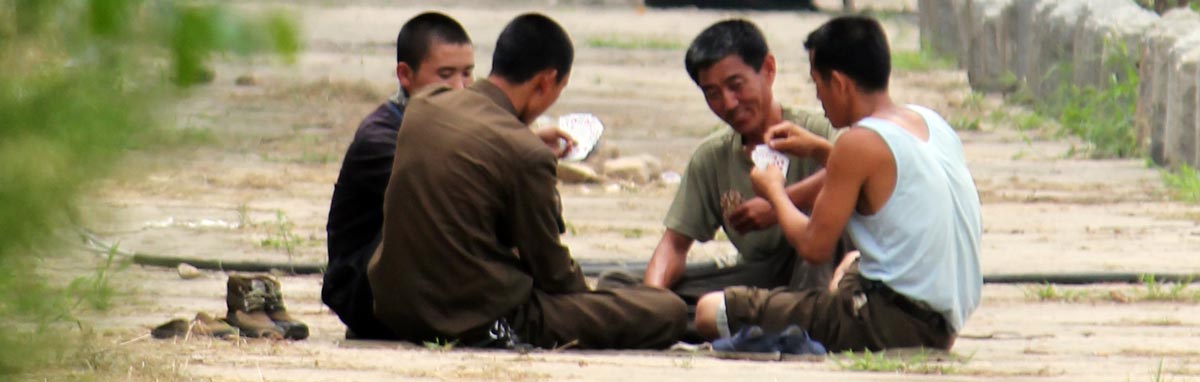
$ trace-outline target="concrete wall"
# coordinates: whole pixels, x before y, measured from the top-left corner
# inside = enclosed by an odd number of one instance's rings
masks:
[[[918,4],[922,46],[958,59],[960,66],[966,69],[971,86],[980,91],[1012,91],[1021,86],[1038,99],[1049,100],[1059,94],[1065,84],[1103,88],[1128,74],[1119,59],[1136,60],[1139,83],[1135,120],[1139,141],[1158,164],[1199,166],[1200,131],[1200,15],[1185,9],[1174,10],[1160,17],[1128,0],[920,0]],[[1123,45],[1127,54],[1115,53]]]

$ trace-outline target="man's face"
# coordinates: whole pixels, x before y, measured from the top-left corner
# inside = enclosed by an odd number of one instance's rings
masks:
[[[711,66],[698,71],[697,81],[711,110],[741,135],[762,133],[773,101],[771,88],[775,72],[773,56],[768,55],[761,68],[757,71],[743,61],[741,57],[735,54],[721,59]]]
[[[854,84],[839,72],[829,73],[829,78],[821,76],[821,72],[812,67],[812,53],[809,52],[809,75],[817,89],[817,100],[821,100],[821,106],[826,113],[826,117],[834,127],[846,127],[853,123],[850,116],[850,91],[854,88]]]
[[[817,101],[821,101],[821,106],[826,114],[826,118],[833,127],[844,127],[851,124],[846,119],[845,96],[841,95],[833,84],[833,76],[825,78],[814,68],[810,68],[808,77],[812,77],[812,84],[815,84],[817,89]]]
[[[414,94],[431,85],[446,85],[452,88],[461,88],[471,85],[474,80],[473,74],[474,64],[473,47],[469,44],[458,44],[434,42],[415,72],[405,63],[398,63],[397,68],[397,75],[402,86],[409,95]]]

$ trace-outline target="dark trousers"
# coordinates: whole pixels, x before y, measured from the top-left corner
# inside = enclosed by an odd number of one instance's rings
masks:
[[[549,294],[535,290],[531,300],[521,307],[513,324],[517,332],[523,334],[528,343],[538,347],[551,348],[573,343],[573,347],[587,349],[664,349],[676,343],[689,323],[685,303],[671,292],[644,286],[638,285],[627,287],[566,294]]]
[[[704,264],[696,266],[689,266],[678,283],[671,290],[681,297],[690,307],[694,307],[699,298],[708,293],[722,290],[734,286],[747,286],[759,288],[769,288],[787,287],[799,289],[808,287],[827,286],[832,276],[834,262],[816,265],[806,263],[793,254],[782,254],[768,258],[744,262],[719,269],[715,264]]]
[[[798,290],[779,288],[771,290],[743,287],[725,289],[726,316],[731,334],[748,325],[759,325],[766,331],[780,331],[790,325],[799,325],[831,352],[872,350],[877,351],[890,348],[923,347],[947,349],[952,345],[953,335],[945,318],[922,303],[910,299],[892,290],[880,282],[863,278],[853,266],[843,277],[836,290],[830,291],[827,287]]]
[[[535,289],[527,302],[516,307],[511,313],[460,333],[438,333],[426,324],[411,322],[396,327],[403,327],[405,332],[399,334],[399,339],[417,343],[436,341],[450,341],[465,347],[507,348],[526,344],[545,349],[563,348],[582,349],[664,349],[676,343],[687,326],[686,306],[679,298],[669,291],[638,285],[574,293],[552,294]]]
[[[374,310],[374,299],[367,275],[367,265],[378,243],[378,239],[370,245],[339,259],[331,259],[324,274],[321,296],[323,302],[333,310],[347,327],[346,338],[351,339],[375,339],[384,340],[397,338],[390,329],[375,317]]]
[[[768,289],[784,287],[794,289],[802,289],[814,287],[827,288],[831,279],[833,271],[843,258],[845,254],[855,250],[849,235],[844,233],[835,246],[831,261],[823,264],[810,264],[800,259],[796,253],[779,254],[768,258],[744,262],[730,267],[718,268],[713,264],[705,264],[701,266],[688,266],[681,280],[671,289],[689,304],[690,317],[694,317],[694,307],[700,297],[710,292],[720,291],[728,287],[743,286]]]

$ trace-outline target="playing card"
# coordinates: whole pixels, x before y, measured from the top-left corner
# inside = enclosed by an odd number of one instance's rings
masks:
[[[755,147],[751,154],[751,158],[757,169],[764,170],[768,166],[772,165],[778,167],[784,175],[787,173],[790,160],[787,156],[777,151],[770,149],[766,144],[760,144]]]
[[[564,161],[580,161],[586,158],[595,147],[603,133],[604,127],[600,120],[594,115],[586,113],[575,113],[560,116],[558,120],[558,127],[575,140],[575,146],[563,158]]]

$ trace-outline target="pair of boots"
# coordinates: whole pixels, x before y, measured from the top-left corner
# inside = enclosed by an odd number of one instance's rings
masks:
[[[199,312],[191,322],[180,318],[174,319],[152,329],[151,333],[152,337],[160,339],[175,337],[204,336],[211,336],[224,339],[238,336],[238,330],[222,319],[217,319],[204,312]]]
[[[284,305],[279,281],[268,275],[248,275],[232,274],[227,283],[227,312],[226,321],[239,329],[242,336],[259,338],[302,340],[308,337],[309,331],[307,325],[289,315]]]

